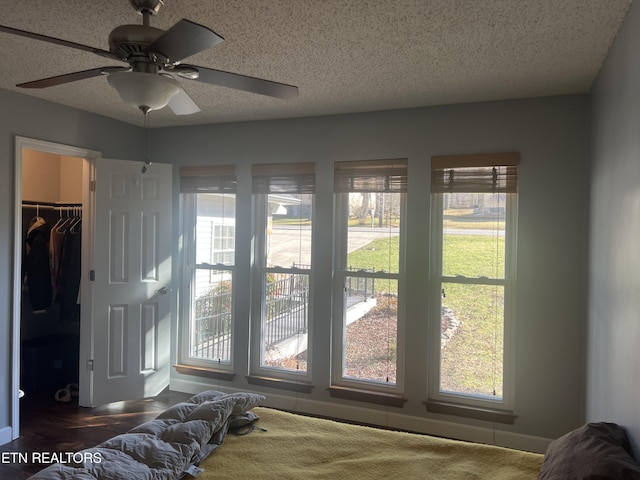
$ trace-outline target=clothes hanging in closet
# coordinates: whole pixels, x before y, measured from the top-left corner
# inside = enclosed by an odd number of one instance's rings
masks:
[[[56,294],[55,301],[60,304],[60,318],[62,321],[69,320],[77,320],[76,315],[80,283],[81,269],[81,221],[77,218],[76,221],[71,227],[67,227],[63,232],[58,234],[62,236],[59,262],[55,287]]]
[[[26,284],[29,294],[29,300],[33,309],[34,313],[43,313],[51,305],[52,299],[52,291],[50,271],[49,250],[50,226],[42,217],[36,216],[31,222],[25,238],[25,242],[23,268],[24,272],[23,278],[26,277]]]
[[[60,321],[77,320],[77,309],[81,269],[81,218],[76,216],[62,219],[51,229],[50,240],[50,253],[51,279],[55,302],[60,305]]]

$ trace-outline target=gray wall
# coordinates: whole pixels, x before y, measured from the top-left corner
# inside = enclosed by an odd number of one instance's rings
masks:
[[[250,219],[250,165],[254,163],[317,161],[317,203],[315,264],[318,277],[314,317],[326,326],[330,313],[330,289],[322,286],[330,283],[332,183],[333,161],[404,157],[409,159],[407,270],[408,283],[407,328],[406,404],[401,413],[421,417],[428,416],[422,403],[426,398],[426,302],[428,259],[429,168],[431,155],[504,151],[520,151],[516,352],[516,411],[518,418],[514,426],[495,426],[507,430],[544,437],[556,437],[578,426],[584,421],[588,232],[589,156],[589,101],[587,95],[438,107],[362,114],[153,130],[154,160],[177,164],[237,164],[239,179],[237,275],[241,285],[249,285]],[[317,327],[314,338],[314,389],[308,398],[334,403],[326,391],[330,379],[328,359],[329,329]],[[248,301],[241,301],[236,316],[236,338],[241,344],[248,342]],[[236,356],[237,376],[231,387],[242,389],[246,385],[247,358]],[[190,378],[173,372],[173,380],[181,381]],[[432,416],[456,423],[460,419]],[[180,225],[174,221],[177,240]],[[283,395],[286,391],[266,391]],[[190,377],[201,383],[206,379]],[[209,385],[226,385],[217,381]]]
[[[593,158],[591,196],[589,318],[587,419],[594,421],[610,421],[622,424],[630,431],[637,456],[640,452],[640,416],[638,408],[640,401],[640,87],[640,5],[635,1],[631,6],[621,30],[592,90],[593,128],[592,132]]]
[[[14,189],[14,147],[16,135],[101,151],[106,158],[143,159],[146,145],[144,129],[40,100],[6,91],[0,89],[0,103],[2,110],[0,117],[0,226],[0,309],[0,430],[10,424],[10,412],[12,313],[13,263]]]

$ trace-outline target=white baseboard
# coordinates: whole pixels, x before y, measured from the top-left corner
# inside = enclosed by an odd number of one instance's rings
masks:
[[[291,396],[273,394],[268,393],[263,406],[344,420],[376,426],[386,427],[449,438],[504,447],[537,453],[545,453],[547,447],[552,439],[482,427],[385,411],[319,401]],[[263,394],[263,392],[250,389],[242,390],[214,385],[196,380],[171,379],[170,389],[177,391],[196,394],[206,390],[217,390],[227,393],[234,393],[242,391]]]
[[[2,427],[4,428],[0,428],[0,446],[10,442],[12,441],[12,428],[10,427]]]

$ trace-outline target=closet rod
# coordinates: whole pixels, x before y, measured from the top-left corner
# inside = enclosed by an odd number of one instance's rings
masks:
[[[82,207],[82,203],[69,203],[47,202],[40,202],[23,200],[22,203],[22,207],[37,208],[37,207],[42,208],[48,209],[63,208],[70,207],[68,208]]]

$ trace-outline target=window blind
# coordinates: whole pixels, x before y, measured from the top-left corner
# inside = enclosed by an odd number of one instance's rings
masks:
[[[180,193],[235,193],[237,188],[237,183],[235,171],[235,166],[184,166],[179,168],[180,182]]]
[[[432,156],[431,181],[431,188],[433,193],[464,193],[517,193],[517,183],[518,167],[520,155],[516,152],[503,152],[499,153],[441,156]]]
[[[258,164],[252,166],[252,192],[256,194],[283,193],[292,194],[315,193],[315,163],[291,163],[289,164]]]
[[[345,161],[336,162],[334,170],[334,191],[338,193],[353,192],[393,192],[402,193],[407,191],[407,167],[408,163],[406,159],[386,159],[384,160]]]

